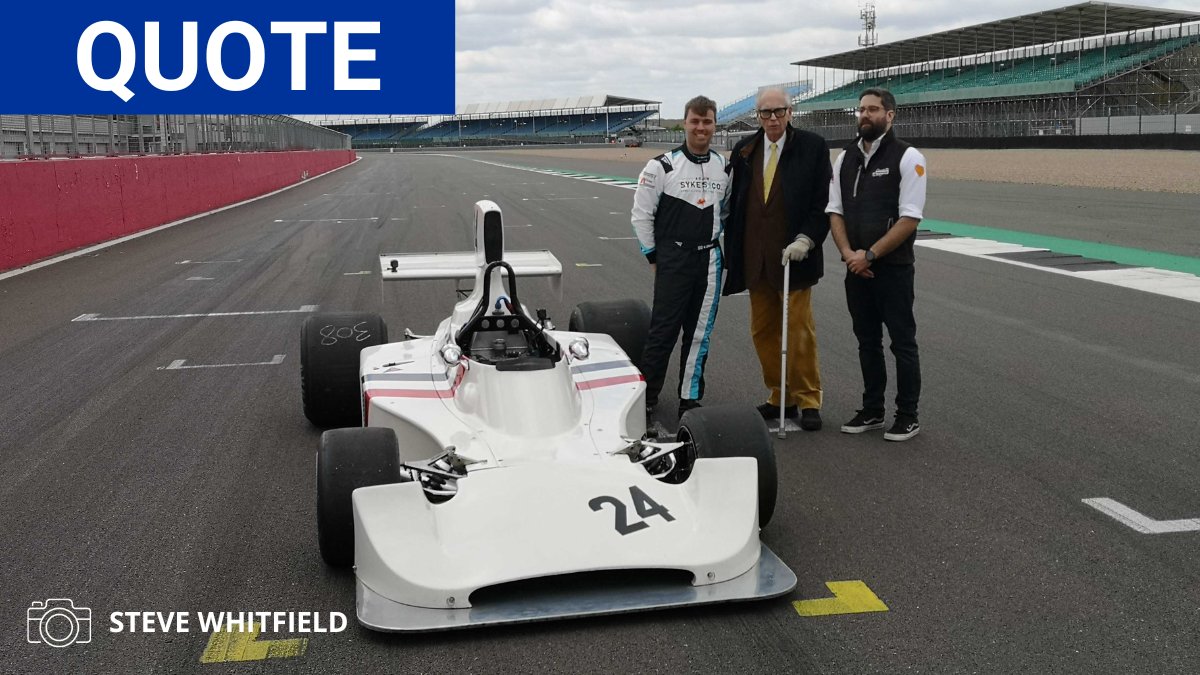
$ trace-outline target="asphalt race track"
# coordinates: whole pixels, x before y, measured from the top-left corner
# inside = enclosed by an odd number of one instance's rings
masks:
[[[586,299],[649,298],[650,271],[630,237],[630,189],[486,164],[521,160],[519,152],[449,155],[367,154],[355,165],[263,200],[0,281],[0,533],[0,672],[617,672],[791,673],[806,672],[1197,672],[1200,664],[1200,459],[1200,304],[938,250],[918,249],[917,313],[923,370],[922,434],[904,445],[837,432],[858,406],[861,383],[836,253],[826,244],[827,276],[814,293],[825,394],[825,429],[776,441],[781,483],[778,510],[761,536],[801,579],[792,596],[765,602],[416,636],[376,634],[354,623],[354,577],[325,568],[316,549],[313,458],[319,434],[301,415],[298,328],[312,309],[380,311],[396,339],[405,328],[428,333],[447,313],[455,295],[449,281],[382,286],[376,265],[379,252],[468,250],[473,201],[490,198],[504,209],[508,249],[549,248],[565,266],[561,300],[538,280],[522,286],[522,297],[565,326],[573,305]],[[1114,243],[1195,255],[1197,197],[933,181],[927,216],[1083,239],[1089,221]],[[339,611],[351,619],[344,633],[310,635],[300,655],[234,663],[201,663],[209,634],[109,633],[109,612],[132,611]],[[713,339],[705,403],[758,403],[765,397],[748,333],[748,297],[723,298]],[[30,602],[65,597],[92,609],[92,641],[60,649],[26,642]],[[818,606],[886,610],[805,616],[791,602],[834,597],[826,582],[860,581],[880,602]],[[620,168],[538,157],[525,164],[615,173]],[[1082,500],[1108,498],[1144,516],[1118,520]],[[674,401],[664,394],[665,417],[674,416]]]

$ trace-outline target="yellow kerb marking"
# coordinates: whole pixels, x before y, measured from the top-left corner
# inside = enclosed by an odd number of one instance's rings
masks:
[[[832,591],[835,597],[809,600],[794,601],[793,605],[800,616],[817,616],[888,611],[888,607],[860,579],[851,581],[838,581],[826,582],[826,586]]]
[[[303,656],[307,648],[308,638],[302,638],[271,640],[258,640],[259,628],[251,623],[248,631],[221,631],[213,633],[200,659],[200,663],[215,663],[253,661],[277,658],[289,658]]]

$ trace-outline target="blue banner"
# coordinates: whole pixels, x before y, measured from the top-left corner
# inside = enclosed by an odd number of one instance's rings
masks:
[[[8,3],[0,15],[4,36],[0,41],[0,112],[8,114],[98,114],[233,113],[256,114],[450,114],[454,112],[454,1],[400,2],[354,0],[350,2],[222,3],[171,1],[160,3],[70,3],[62,14],[46,13],[48,5],[31,2]]]

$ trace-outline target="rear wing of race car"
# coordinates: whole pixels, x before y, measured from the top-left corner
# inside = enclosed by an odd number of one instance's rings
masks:
[[[554,292],[561,296],[562,264],[549,250],[527,251],[505,251],[502,218],[499,206],[487,199],[475,203],[475,252],[385,254],[380,256],[381,273],[384,280],[454,280],[458,282],[469,279],[478,283],[478,276],[489,263],[502,259],[510,265],[518,277],[548,277]]]

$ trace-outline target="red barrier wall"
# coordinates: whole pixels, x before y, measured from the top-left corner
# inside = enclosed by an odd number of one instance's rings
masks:
[[[16,268],[65,252],[106,241],[271,192],[352,162],[357,154],[350,150],[133,157],[0,162],[0,271]]]

